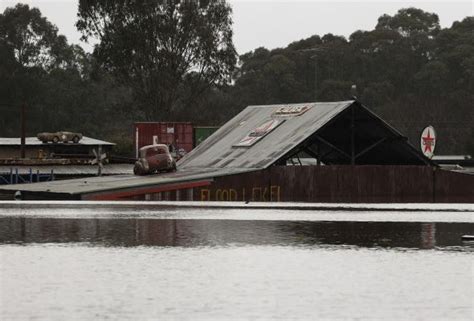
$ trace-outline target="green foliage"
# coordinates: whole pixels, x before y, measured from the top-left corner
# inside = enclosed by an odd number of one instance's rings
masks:
[[[126,131],[122,130],[116,130],[109,133],[105,134],[104,139],[107,141],[113,142],[117,145],[113,148],[114,156],[116,156],[131,158],[135,158],[134,151],[134,146],[133,135],[130,131]]]
[[[240,67],[235,74],[235,84],[230,91],[232,110],[239,110],[249,104],[289,103],[316,100],[321,101],[349,99],[351,84],[357,84],[359,99],[406,134],[417,145],[420,132],[426,125],[431,124],[437,128],[439,135],[439,153],[463,153],[474,122],[474,31],[474,17],[468,17],[459,22],[455,22],[451,28],[441,29],[437,15],[413,8],[399,10],[394,16],[385,15],[380,18],[375,29],[370,31],[356,31],[348,39],[330,34],[321,37],[317,35],[292,43],[288,47],[271,50],[260,48],[240,56]]]
[[[232,41],[232,33],[231,7],[223,1],[149,1],[145,2],[125,1],[84,1],[79,2],[79,20],[76,25],[86,39],[93,37],[100,40],[94,51],[94,55],[104,68],[112,72],[125,84],[133,89],[135,99],[148,120],[159,118],[168,119],[178,106],[183,94],[188,94],[187,100],[195,99],[210,86],[227,82],[236,62],[236,54]],[[183,92],[183,88],[191,89]]]
[[[413,37],[417,35],[434,35],[440,30],[439,20],[438,16],[432,13],[428,13],[420,9],[414,8],[400,9],[397,14],[393,16],[387,15],[386,14],[380,17],[377,24],[376,29],[381,29],[392,30],[397,32],[404,37]]]
[[[46,18],[42,16],[40,11],[35,8],[30,9],[28,5],[18,3],[15,7],[6,9],[0,16],[0,37],[2,45],[6,47],[14,57],[17,63],[23,67],[38,67],[47,70],[54,68],[68,66],[72,61],[73,51],[82,49],[69,46],[64,36],[58,34],[57,28],[49,22]]]
[[[114,123],[123,123],[131,116],[125,112],[125,106],[131,104],[130,93],[128,89],[118,85],[108,74],[97,70],[97,65],[92,56],[88,55],[78,45],[69,45],[65,37],[57,34],[57,28],[41,15],[40,10],[21,4],[8,8],[0,16],[0,86],[0,136],[19,136],[20,105],[27,105],[27,134],[33,136],[42,131],[51,131],[68,130],[82,132],[88,136],[102,137],[112,130]]]

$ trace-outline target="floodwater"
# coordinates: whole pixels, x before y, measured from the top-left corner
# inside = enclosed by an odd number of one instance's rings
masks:
[[[154,206],[137,204],[59,203],[0,203],[0,320],[268,320],[472,320],[474,316],[474,244],[462,241],[461,235],[474,234],[474,212],[429,212],[317,211],[265,209],[204,209]]]

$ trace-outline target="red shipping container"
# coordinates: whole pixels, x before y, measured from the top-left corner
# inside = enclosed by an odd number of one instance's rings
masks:
[[[135,129],[134,134],[135,149],[136,151],[136,157],[138,157],[138,150],[144,146],[156,144],[161,144],[172,145],[177,153],[189,153],[193,148],[193,125],[189,122],[138,122],[134,124]]]

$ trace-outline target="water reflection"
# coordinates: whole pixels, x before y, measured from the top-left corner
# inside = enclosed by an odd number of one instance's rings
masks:
[[[180,246],[184,247],[203,246],[254,245],[287,245],[291,246],[325,244],[341,244],[365,247],[394,247],[427,249],[458,246],[463,246],[465,250],[472,250],[472,245],[461,240],[462,234],[472,234],[474,230],[474,223],[415,223],[393,222],[355,222],[259,221],[163,219],[83,219],[4,217],[0,219],[0,243],[72,243],[87,242],[107,246]]]

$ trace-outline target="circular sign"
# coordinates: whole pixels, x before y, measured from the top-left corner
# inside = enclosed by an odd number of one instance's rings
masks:
[[[433,157],[436,145],[436,134],[435,129],[431,126],[429,126],[424,129],[422,133],[420,142],[421,144],[421,149],[424,155],[429,158],[431,159]]]

